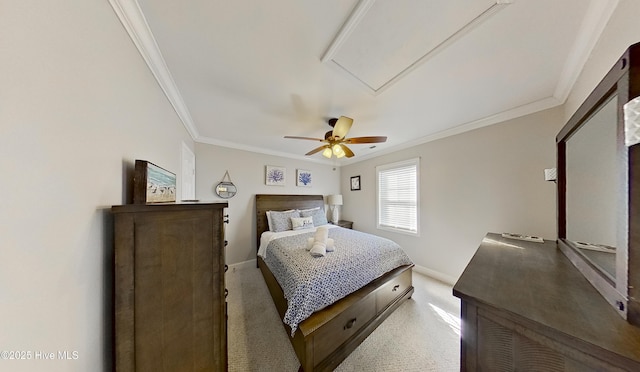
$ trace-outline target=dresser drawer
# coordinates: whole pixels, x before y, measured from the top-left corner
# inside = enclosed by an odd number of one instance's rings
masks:
[[[412,283],[411,270],[406,270],[401,274],[394,278],[383,286],[378,289],[375,293],[376,301],[376,308],[378,313],[382,311],[398,297],[405,293],[407,289],[411,287]]]
[[[371,293],[352,306],[348,309],[341,313],[315,332],[313,345],[314,351],[314,358],[316,361],[324,359],[331,352],[335,350],[337,346],[341,344],[354,334],[376,315],[375,294]]]

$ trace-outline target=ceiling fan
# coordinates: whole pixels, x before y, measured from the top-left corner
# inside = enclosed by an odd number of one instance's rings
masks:
[[[334,155],[338,158],[346,157],[350,158],[355,155],[352,150],[347,147],[346,144],[355,144],[378,143],[386,142],[387,136],[373,136],[363,137],[345,138],[353,123],[353,119],[341,115],[340,118],[333,118],[328,120],[328,124],[334,129],[325,133],[324,139],[307,137],[289,136],[283,138],[311,140],[326,143],[304,154],[308,156],[321,151],[323,156],[330,158]]]

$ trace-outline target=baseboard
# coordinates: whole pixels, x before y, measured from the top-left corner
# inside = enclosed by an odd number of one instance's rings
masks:
[[[240,263],[228,264],[230,270],[237,269],[242,269],[250,267],[255,268],[257,268],[256,263],[256,259],[245,261]]]
[[[414,265],[413,271],[423,275],[425,275],[445,283],[453,286],[457,282],[458,278],[453,277],[443,273],[417,265]]]

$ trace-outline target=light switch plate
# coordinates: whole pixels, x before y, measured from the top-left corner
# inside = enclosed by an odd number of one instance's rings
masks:
[[[545,181],[556,181],[557,179],[557,168],[550,168],[544,170],[545,177]]]

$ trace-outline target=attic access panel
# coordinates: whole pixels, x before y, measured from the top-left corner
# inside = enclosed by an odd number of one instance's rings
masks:
[[[332,64],[352,76],[375,94],[380,92],[391,84],[474,28],[514,0],[469,0],[464,2],[445,0],[413,0],[391,1],[361,0],[356,7],[322,58],[323,62]]]

